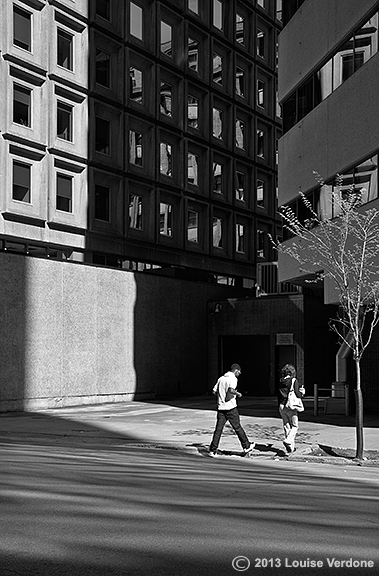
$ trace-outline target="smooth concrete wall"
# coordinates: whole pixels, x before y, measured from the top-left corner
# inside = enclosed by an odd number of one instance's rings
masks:
[[[0,276],[1,280],[0,303],[0,411],[39,409],[93,403],[113,402],[182,394],[199,394],[207,390],[207,301],[226,296],[226,289],[220,286],[82,265],[66,262],[53,261],[0,252]]]
[[[278,72],[278,80],[279,100],[281,101],[298,85],[303,81],[308,74],[318,68],[320,64],[346,37],[357,24],[364,21],[370,11],[377,4],[376,0],[306,0],[292,18],[279,35],[279,52],[280,64]]]

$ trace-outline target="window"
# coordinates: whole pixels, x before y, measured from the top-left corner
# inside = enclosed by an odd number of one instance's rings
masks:
[[[199,126],[199,100],[193,96],[189,95],[188,98],[188,127],[189,127],[197,129]]]
[[[72,107],[61,102],[58,102],[57,107],[57,137],[63,140],[72,141]]]
[[[218,217],[213,217],[213,245],[214,247],[223,248],[224,240],[223,236],[224,234],[224,220]]]
[[[198,14],[199,12],[198,0],[188,0],[188,6],[189,10],[190,10],[195,13]]]
[[[129,158],[131,163],[135,165],[142,166],[143,162],[142,134],[134,130],[130,130],[129,135]]]
[[[96,83],[108,88],[110,87],[110,56],[101,50],[96,49]]]
[[[138,195],[133,194],[130,196],[129,207],[129,227],[134,229],[141,230],[143,229],[142,222],[142,197]]]
[[[262,179],[257,179],[256,184],[256,203],[258,207],[264,208],[265,206],[265,183]]]
[[[237,118],[236,123],[236,144],[237,148],[241,149],[245,149],[245,126],[244,122]]]
[[[213,55],[213,81],[218,84],[221,85],[223,84],[223,59],[219,54],[215,53]]]
[[[101,17],[109,21],[110,19],[110,0],[96,0],[96,14]]]
[[[237,42],[243,45],[245,42],[245,21],[244,17],[237,13],[236,16],[236,21],[235,38]]]
[[[283,0],[276,0],[276,16],[277,20],[281,21],[282,23],[283,19]]]
[[[57,174],[56,204],[56,209],[60,211],[68,212],[72,212],[72,177],[61,174]]]
[[[265,8],[265,0],[257,0],[257,4],[263,8]]]
[[[193,153],[189,152],[188,155],[188,182],[193,185],[198,186],[199,166],[199,156]]]
[[[199,43],[195,40],[194,39],[189,37],[188,40],[188,67],[192,70],[196,72],[200,71],[199,70]]]
[[[140,40],[143,40],[143,11],[141,7],[137,5],[130,1],[130,34]]]
[[[129,95],[131,100],[138,103],[143,103],[143,75],[142,71],[132,66],[130,68],[130,93]]]
[[[266,151],[265,148],[265,133],[263,130],[259,129],[257,131],[257,156],[261,158],[265,158]]]
[[[263,31],[259,29],[257,29],[257,35],[256,33],[257,43],[257,55],[262,58],[265,58],[265,35]]]
[[[101,185],[95,185],[95,219],[107,222],[111,221],[110,220],[110,212],[109,208],[110,200],[110,192],[109,188]]]
[[[31,202],[31,185],[30,181],[31,171],[31,167],[32,166],[15,161],[13,163],[13,187],[12,196],[13,200],[29,203]]]
[[[265,82],[262,82],[264,81],[258,79],[257,82],[257,105],[261,107],[265,107]]]
[[[236,226],[236,251],[239,253],[245,253],[245,227],[243,224],[237,223]]]
[[[223,3],[219,0],[213,0],[213,25],[217,28],[221,30],[223,29]]]
[[[262,230],[258,229],[257,232],[257,257],[260,258],[265,258],[266,256],[266,249],[265,232]]]
[[[222,140],[223,138],[223,114],[221,110],[217,108],[213,107],[213,136],[218,139]]]
[[[167,116],[172,117],[172,86],[165,82],[161,82],[160,87],[160,109],[161,113]]]
[[[160,46],[161,52],[165,54],[170,57],[172,56],[172,26],[163,21],[161,21],[161,35]]]
[[[190,242],[199,243],[199,212],[189,209],[188,211],[187,224],[187,240]]]
[[[213,192],[220,194],[222,194],[222,167],[221,163],[213,162]]]
[[[161,202],[160,205],[160,219],[159,226],[160,234],[171,237],[173,235],[172,212],[172,205],[167,203]]]
[[[31,52],[31,14],[15,5],[13,7],[13,44],[18,47]]]
[[[30,110],[31,112],[31,90],[25,88],[21,86],[15,84],[13,92],[13,122],[25,126],[31,126]]]
[[[242,201],[246,200],[245,199],[245,173],[238,171],[236,173],[236,199]]]
[[[58,57],[57,61],[58,65],[69,70],[73,70],[73,36],[61,29],[58,29],[57,35],[58,53]]]
[[[170,144],[161,141],[160,146],[160,173],[167,176],[172,177],[172,148]]]
[[[244,70],[241,68],[237,66],[236,69],[236,94],[241,97],[245,97],[245,79]]]
[[[95,122],[95,150],[103,154],[110,155],[110,122],[100,117],[96,117]]]

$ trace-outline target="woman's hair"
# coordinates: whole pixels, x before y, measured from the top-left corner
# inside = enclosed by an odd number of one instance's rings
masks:
[[[292,377],[296,377],[296,371],[295,367],[291,364],[285,364],[282,368],[280,372],[281,379],[282,379],[289,376]]]

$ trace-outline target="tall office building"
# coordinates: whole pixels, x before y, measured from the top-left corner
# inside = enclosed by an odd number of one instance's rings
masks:
[[[375,0],[306,0],[286,3],[284,11],[284,27],[279,40],[279,96],[283,111],[283,135],[279,143],[279,205],[291,205],[300,219],[306,216],[304,206],[298,194],[299,188],[307,196],[316,211],[329,218],[335,217],[330,191],[335,184],[337,174],[342,176],[342,188],[348,188],[352,185],[361,192],[363,204],[368,207],[378,207],[379,111],[377,101],[379,70],[378,37],[378,20],[379,2]],[[378,407],[378,396],[374,389],[378,341],[376,336],[365,357],[365,391],[372,406]],[[280,279],[304,284],[304,277],[293,259],[279,258]],[[323,294],[326,304],[336,304],[336,292],[325,283]],[[314,170],[326,181],[321,187],[314,177]]]
[[[0,66],[3,104],[0,114],[0,249],[44,257],[75,260],[101,265],[177,275],[185,278],[224,282],[241,287],[254,287],[257,263],[274,259],[267,233],[278,234],[280,223],[277,214],[276,183],[276,143],[281,133],[280,109],[276,101],[277,77],[276,46],[281,24],[280,2],[268,0],[1,0]]]

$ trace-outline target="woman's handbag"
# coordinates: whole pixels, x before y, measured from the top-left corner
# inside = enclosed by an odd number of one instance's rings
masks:
[[[302,401],[301,398],[297,397],[295,392],[294,389],[294,378],[287,398],[286,407],[292,410],[295,410],[299,412],[303,412],[304,410],[304,406]]]

